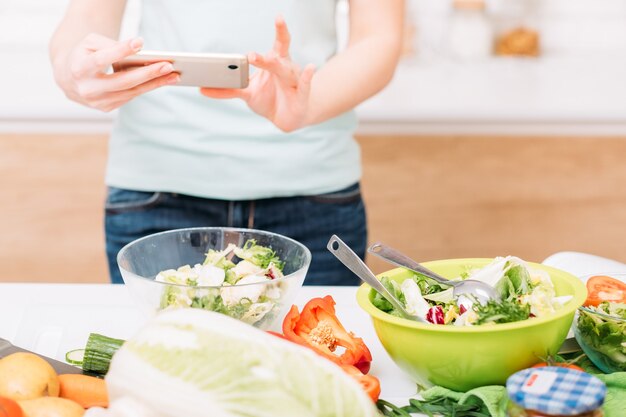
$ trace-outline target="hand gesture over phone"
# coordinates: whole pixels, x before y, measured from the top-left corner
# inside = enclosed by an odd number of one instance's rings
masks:
[[[179,75],[173,72],[173,66],[168,62],[160,62],[126,71],[109,74],[107,70],[116,62],[139,51],[143,45],[143,41],[139,38],[121,42],[96,34],[91,34],[86,37],[74,48],[60,65],[55,65],[55,77],[58,83],[69,98],[81,104],[107,112],[117,108],[139,95],[159,87],[178,83]]]
[[[283,131],[289,132],[307,125],[311,84],[315,69],[311,64],[302,69],[292,61],[289,55],[290,35],[285,22],[281,16],[275,20],[276,38],[272,51],[265,55],[251,53],[248,57],[249,63],[259,69],[250,80],[249,86],[244,89],[225,89],[205,88],[201,89],[202,94],[208,97],[221,99],[234,98],[243,99],[254,112],[268,119]]]

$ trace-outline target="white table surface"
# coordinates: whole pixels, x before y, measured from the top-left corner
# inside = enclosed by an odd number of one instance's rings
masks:
[[[20,284],[5,283],[0,285],[0,336],[18,346],[58,360],[64,360],[65,353],[70,350],[84,347],[89,333],[93,332],[123,339],[129,338],[147,319],[135,306],[125,287],[121,285],[93,284]],[[301,308],[310,298],[331,294],[336,302],[337,315],[346,328],[362,338],[370,349],[373,357],[371,373],[380,379],[382,388],[381,397],[401,405],[418,392],[415,385],[390,359],[376,336],[369,317],[357,304],[355,298],[356,287],[302,287],[295,302]],[[543,263],[566,270],[578,276],[604,272],[626,272],[626,264],[621,263],[593,255],[574,252],[561,252],[547,258]]]
[[[58,360],[64,360],[65,353],[70,350],[84,347],[89,333],[93,332],[127,340],[147,319],[135,306],[125,286],[101,284],[0,284],[0,336],[18,346]],[[382,397],[402,401],[416,394],[416,386],[391,360],[376,337],[368,315],[357,305],[355,297],[356,287],[303,287],[297,296],[296,303],[300,308],[310,299],[317,296],[332,295],[336,302],[337,315],[345,327],[363,339],[373,355],[371,373],[381,379]]]

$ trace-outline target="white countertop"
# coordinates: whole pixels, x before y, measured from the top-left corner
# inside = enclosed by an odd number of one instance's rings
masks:
[[[122,339],[128,339],[147,319],[135,306],[125,286],[100,284],[0,284],[0,336],[18,346],[64,362],[65,354],[70,350],[84,347],[88,336],[92,332]],[[296,304],[301,307],[312,297],[330,295],[335,299],[337,316],[345,327],[363,339],[373,355],[371,373],[380,379],[382,391],[381,397],[402,403],[417,392],[415,384],[393,363],[376,337],[368,315],[359,308],[355,300],[356,287],[303,287],[298,293]]]
[[[66,351],[84,347],[89,334],[93,332],[121,339],[128,339],[147,319],[136,307],[124,285],[87,284],[34,284],[2,283],[0,288],[0,336],[18,346],[63,361]],[[295,302],[300,308],[311,298],[331,294],[335,300],[337,315],[346,328],[362,338],[371,351],[373,359],[370,373],[381,379],[381,397],[399,405],[407,405],[407,399],[416,395],[416,385],[395,364],[387,354],[376,336],[369,317],[355,302],[356,287],[307,287],[301,288]],[[570,272],[579,276],[595,273],[610,272],[626,272],[626,265],[618,262],[592,255],[573,252],[561,252],[548,257],[544,263]]]

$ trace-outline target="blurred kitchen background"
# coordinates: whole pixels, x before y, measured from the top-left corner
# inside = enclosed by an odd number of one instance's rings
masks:
[[[404,56],[392,84],[382,93],[357,109],[360,120],[358,139],[362,147],[364,168],[363,189],[369,211],[370,241],[381,240],[421,260],[458,257],[487,257],[512,254],[538,263],[554,252],[569,250],[586,252],[626,262],[626,7],[626,0],[409,0],[405,29]],[[102,223],[103,183],[108,133],[114,114],[97,113],[68,101],[54,83],[47,57],[47,41],[65,8],[68,0],[0,0],[0,270],[5,281],[107,282]],[[131,36],[136,27],[139,1],[129,0],[122,38]],[[345,43],[347,2],[338,1],[338,29]],[[378,272],[385,267],[371,258],[370,265]]]

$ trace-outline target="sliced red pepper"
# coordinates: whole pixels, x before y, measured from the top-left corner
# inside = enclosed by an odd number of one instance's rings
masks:
[[[353,333],[346,331],[335,315],[335,302],[331,296],[311,299],[306,305],[300,314],[296,305],[292,306],[283,323],[283,335],[289,340],[312,349],[321,355],[340,365],[351,365],[356,367],[364,374],[368,372],[372,358],[371,353],[361,338],[356,337]],[[338,346],[345,349],[342,353],[336,352]]]
[[[344,371],[358,382],[371,399],[375,402],[378,400],[381,391],[380,382],[377,378],[371,375],[367,375],[363,374],[360,370],[353,366],[349,365],[341,365],[341,367]]]
[[[268,331],[265,332],[267,333],[285,340],[287,339],[281,334],[280,333],[268,330]]]

